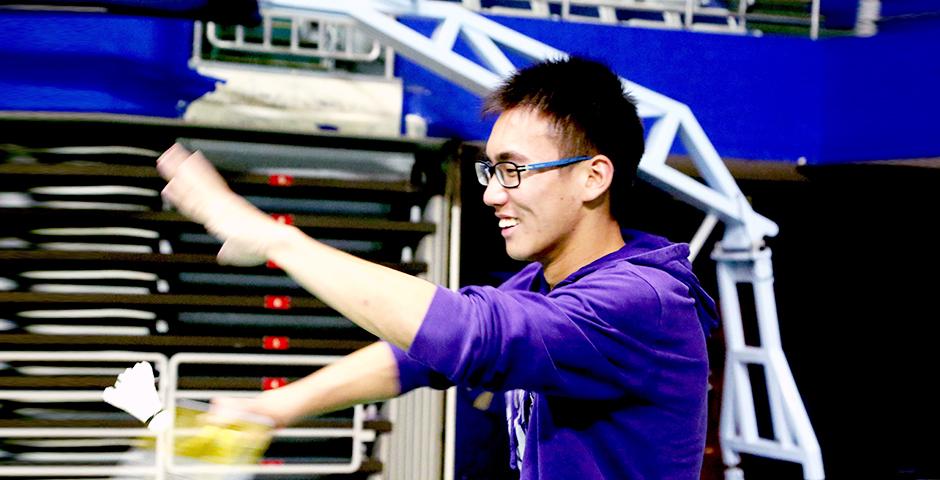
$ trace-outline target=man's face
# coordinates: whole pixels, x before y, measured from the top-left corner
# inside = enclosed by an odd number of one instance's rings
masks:
[[[483,197],[484,203],[494,208],[509,256],[517,260],[539,261],[544,264],[552,261],[561,253],[579,218],[580,203],[575,195],[574,166],[522,172],[520,187],[508,189],[501,186],[495,177],[490,180]],[[520,165],[558,160],[563,157],[557,144],[557,138],[551,122],[546,116],[529,109],[516,108],[503,112],[495,123],[486,146],[486,154],[490,162],[509,161]]]

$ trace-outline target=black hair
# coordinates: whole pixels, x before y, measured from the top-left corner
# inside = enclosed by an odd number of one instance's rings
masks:
[[[570,156],[603,154],[610,158],[614,166],[614,176],[610,190],[611,215],[621,223],[625,220],[629,197],[636,177],[637,167],[644,151],[643,125],[638,116],[635,101],[625,92],[618,76],[605,64],[579,57],[571,57],[566,59],[550,60],[519,70],[484,100],[483,114],[495,114],[517,108],[530,108],[547,116],[552,120],[558,136],[558,143],[563,155]]]

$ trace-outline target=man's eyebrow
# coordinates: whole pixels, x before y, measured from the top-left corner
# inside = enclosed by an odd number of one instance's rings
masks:
[[[514,161],[517,163],[521,163],[527,161],[526,157],[516,152],[512,151],[504,151],[499,153],[496,157],[496,162],[505,161]]]

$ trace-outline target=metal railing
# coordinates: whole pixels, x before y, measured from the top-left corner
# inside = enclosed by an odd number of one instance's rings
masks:
[[[748,10],[767,0],[738,0],[736,8],[732,2],[727,5],[707,0],[533,0],[510,6],[501,5],[485,6],[478,0],[460,0],[464,7],[477,12],[530,17],[557,18],[564,20],[589,21],[647,27],[742,34],[747,33]],[[807,0],[809,8],[808,18],[798,20],[809,28],[809,36],[813,39],[818,38],[820,27],[820,0]],[[582,14],[571,13],[573,7],[594,11]],[[659,13],[662,17],[658,20],[642,17],[651,13]],[[767,20],[770,24],[775,22],[773,18]]]
[[[273,8],[262,11],[261,25],[257,27],[233,26],[220,25],[213,22],[196,22],[192,62],[194,67],[202,63],[220,62],[225,65],[246,64],[271,68],[287,68],[297,70],[330,71],[347,69],[346,64],[370,66],[368,70],[390,78],[394,56],[391,50],[383,47],[377,40],[367,35],[347,17],[312,12],[308,13],[287,12]]]
[[[300,463],[288,465],[181,465],[176,462],[174,442],[177,437],[191,435],[188,431],[176,428],[175,423],[159,436],[142,425],[138,428],[94,427],[73,428],[60,427],[0,428],[0,438],[71,438],[94,439],[108,438],[123,439],[155,438],[155,453],[150,464],[120,465],[97,465],[65,464],[52,466],[46,465],[0,465],[0,476],[17,477],[46,475],[55,476],[86,477],[118,475],[148,476],[161,480],[175,474],[263,473],[268,474],[339,474],[356,472],[362,467],[364,444],[375,440],[375,431],[364,429],[365,409],[361,404],[353,407],[352,424],[351,428],[287,428],[276,431],[273,437],[308,438],[349,438],[351,442],[349,461],[344,463]],[[93,362],[130,364],[142,361],[151,362],[158,375],[158,393],[164,400],[165,409],[175,414],[178,400],[207,400],[217,396],[248,396],[258,394],[253,391],[211,391],[183,390],[178,388],[180,365],[192,364],[324,366],[342,358],[338,356],[177,353],[170,358],[158,353],[100,351],[64,352],[32,352],[9,351],[0,353],[0,362]],[[0,390],[0,400],[24,402],[102,402],[102,389],[60,390],[23,389],[19,390]]]
[[[206,22],[206,36],[211,45],[218,48],[269,54],[286,54],[340,60],[371,62],[377,60],[381,53],[381,46],[378,41],[367,37],[355,27],[355,23],[347,18],[329,16],[287,14],[276,10],[265,11],[262,16],[262,28],[259,36],[246,35],[247,27],[236,25],[230,34],[223,33],[226,29],[212,22]]]
[[[158,380],[158,392],[166,394],[170,382],[166,374],[168,367],[167,356],[157,353],[102,351],[61,352],[36,351],[0,351],[0,362],[93,362],[131,364],[141,361],[152,362],[156,371],[160,372]],[[54,465],[0,465],[0,477],[53,476],[84,477],[119,475],[142,475],[154,477],[158,480],[165,478],[164,470],[160,466],[160,459],[168,456],[167,444],[158,440],[156,444],[156,453],[153,465]],[[81,438],[85,439],[102,438],[157,438],[156,434],[142,425],[138,428],[116,428],[112,426],[84,428],[50,427],[0,428],[0,438]],[[101,389],[61,390],[0,390],[0,400],[27,402],[103,402]]]
[[[274,432],[274,437],[313,438],[351,438],[352,444],[349,462],[324,464],[310,463],[282,465],[180,465],[176,463],[173,455],[168,455],[162,460],[168,472],[172,474],[246,473],[281,474],[334,474],[353,473],[360,469],[363,459],[363,444],[374,439],[374,435],[364,430],[364,406],[356,405],[353,409],[352,428],[285,428]],[[185,364],[222,365],[259,365],[324,366],[339,360],[342,356],[301,355],[227,354],[221,353],[178,353],[170,358],[167,373],[166,408],[175,412],[178,399],[207,400],[217,396],[252,396],[258,393],[251,391],[191,391],[178,388],[180,366]],[[166,435],[172,439],[186,432],[178,432],[173,424]]]

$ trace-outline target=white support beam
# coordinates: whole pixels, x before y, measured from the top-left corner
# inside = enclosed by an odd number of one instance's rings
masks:
[[[680,125],[679,119],[676,115],[666,114],[655,122],[648,131],[645,151],[640,163],[640,168],[646,170],[654,168],[659,168],[665,165],[668,156],[671,150]]]
[[[439,48],[432,40],[399,23],[392,18],[374,10],[359,10],[350,12],[350,16],[359,21],[366,32],[382,42],[395,48],[399,53],[420,64],[431,71],[478,95],[484,95],[500,84],[502,77],[451,51]]]
[[[446,50],[451,50],[454,46],[461,29],[461,26],[459,20],[452,18],[448,18],[441,22],[434,31],[431,37],[432,41],[440,48]]]
[[[689,204],[706,212],[715,212],[724,223],[738,223],[741,219],[739,204],[679,171],[666,165],[654,165],[641,167],[637,173],[640,178],[664,190]]]
[[[689,259],[690,262],[694,262],[705,243],[717,225],[719,218],[712,212],[708,212],[702,223],[689,243],[690,252]]]
[[[488,68],[504,78],[510,76],[517,69],[495,43],[490,37],[473,27],[468,27],[463,30],[464,35],[473,51],[485,65]]]
[[[708,185],[727,196],[737,196],[740,192],[738,185],[724,164],[720,156],[695,117],[687,106],[683,106],[678,113],[681,119],[682,127],[679,132],[680,139],[688,152],[695,166]],[[767,236],[774,236],[776,231],[763,233]]]
[[[514,51],[534,59],[567,58],[567,53],[549,46],[489,19],[462,8],[450,2],[434,1],[421,1],[416,7],[415,14],[432,18],[458,18],[463,25],[474,28],[479,31],[484,32],[495,42],[502,45],[510,45]]]

